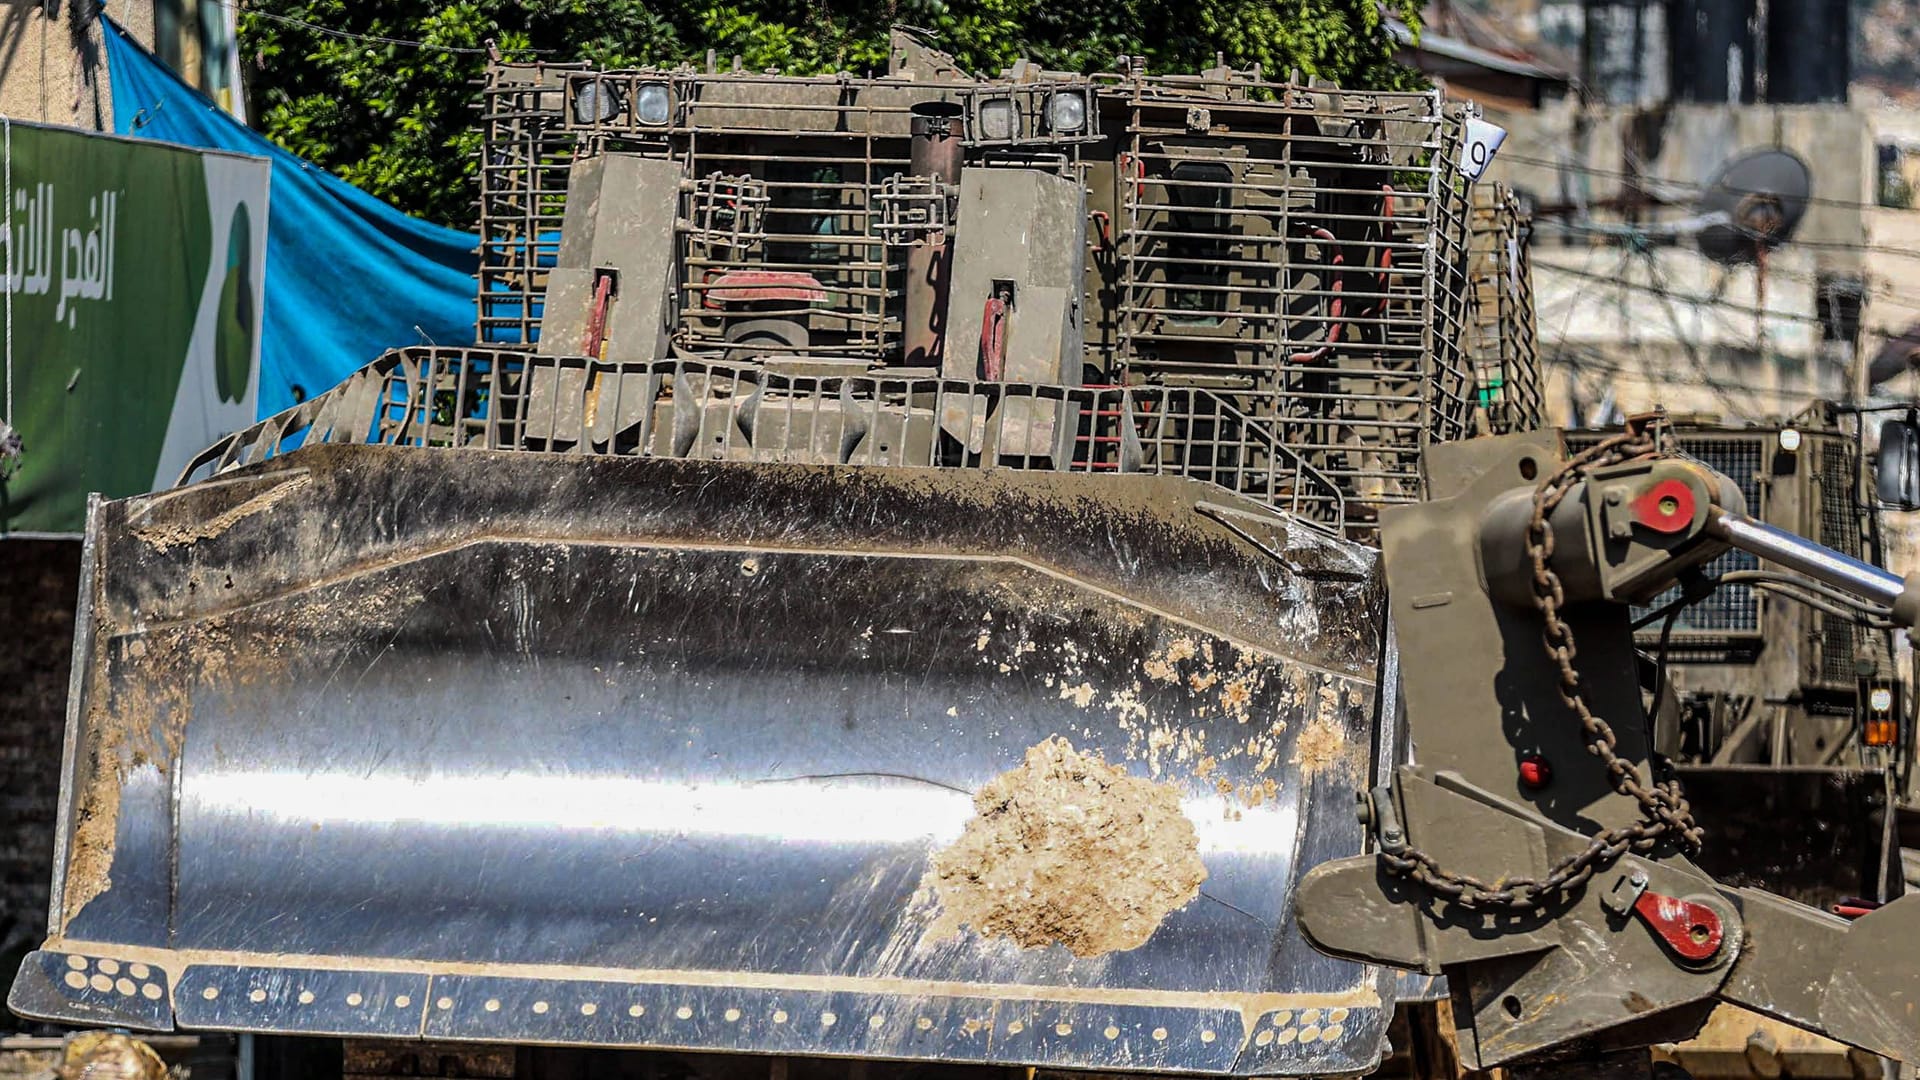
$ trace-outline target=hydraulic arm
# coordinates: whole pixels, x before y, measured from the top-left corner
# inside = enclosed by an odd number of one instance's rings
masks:
[[[1718,884],[1688,859],[1712,839],[1694,826],[1685,797],[1652,754],[1629,626],[1630,609],[1729,547],[1739,547],[1911,626],[1920,607],[1916,584],[1751,519],[1728,478],[1667,452],[1650,420],[1563,461],[1555,433],[1532,433],[1435,448],[1429,459],[1436,499],[1383,514],[1383,549],[1402,666],[1407,733],[1416,764],[1403,766],[1361,806],[1378,852],[1318,866],[1306,875],[1295,901],[1304,933],[1326,951],[1449,976],[1464,1057],[1479,1068],[1636,1047],[1690,1036],[1720,999],[1891,1057],[1920,1060],[1920,974],[1911,943],[1920,937],[1920,897],[1904,897],[1851,923],[1770,894]]]

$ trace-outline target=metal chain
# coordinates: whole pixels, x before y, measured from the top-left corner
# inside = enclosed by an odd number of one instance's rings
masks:
[[[1629,851],[1644,852],[1669,839],[1689,854],[1699,851],[1702,835],[1676,780],[1643,784],[1634,765],[1616,754],[1616,737],[1611,726],[1588,707],[1583,680],[1573,663],[1577,653],[1574,635],[1559,613],[1566,602],[1561,580],[1551,565],[1555,540],[1548,520],[1564,498],[1593,468],[1663,456],[1664,450],[1652,417],[1629,421],[1626,429],[1573,456],[1536,486],[1526,540],[1532,564],[1535,599],[1543,620],[1543,644],[1558,673],[1559,696],[1579,721],[1590,751],[1606,770],[1615,791],[1633,798],[1642,811],[1641,821],[1595,834],[1585,848],[1560,860],[1541,878],[1503,876],[1494,883],[1442,867],[1432,856],[1407,844],[1385,844],[1380,857],[1389,872],[1405,875],[1444,897],[1467,906],[1522,911],[1535,910],[1553,896],[1583,884],[1597,871]]]

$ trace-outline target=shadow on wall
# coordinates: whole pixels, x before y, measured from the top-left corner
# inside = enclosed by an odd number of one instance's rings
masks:
[[[101,4],[95,0],[0,0],[0,112],[10,112],[18,118],[79,125],[103,131],[109,123],[102,46],[97,27]],[[39,101],[40,108],[29,110],[21,107],[22,97],[31,94]]]

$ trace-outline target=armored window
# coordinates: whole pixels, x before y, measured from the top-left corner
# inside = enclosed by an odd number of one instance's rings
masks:
[[[1214,313],[1170,316],[1170,321],[1185,325],[1218,326],[1227,307],[1229,282],[1230,214],[1233,173],[1229,166],[1213,162],[1184,162],[1171,168],[1168,200],[1179,209],[1171,213],[1170,262],[1167,269],[1170,307],[1181,312]]]
[[[767,172],[770,204],[766,215],[768,235],[781,237],[766,243],[768,263],[816,266],[838,265],[848,261],[842,244],[830,238],[816,243],[798,238],[809,236],[833,238],[852,231],[842,219],[847,213],[843,205],[843,177],[840,165],[815,163],[801,160],[770,163]]]

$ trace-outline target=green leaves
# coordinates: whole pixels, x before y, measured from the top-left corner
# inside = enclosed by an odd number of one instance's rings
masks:
[[[409,212],[454,226],[472,226],[475,86],[485,71],[484,45],[491,38],[508,57],[594,62],[605,67],[702,63],[711,48],[726,67],[737,54],[748,71],[881,73],[888,62],[888,28],[895,23],[924,28],[968,70],[994,74],[1021,56],[1060,70],[1113,70],[1123,55],[1145,55],[1151,71],[1182,71],[1211,66],[1217,53],[1237,67],[1258,63],[1272,77],[1294,68],[1352,86],[1418,86],[1418,75],[1397,65],[1375,0],[932,0],[462,0],[435,6],[391,0],[256,0],[239,13],[243,57],[250,63],[251,115],[271,139]],[[424,43],[432,49],[339,38],[273,16],[344,31]],[[1387,0],[1390,11],[1415,25],[1418,0]]]

